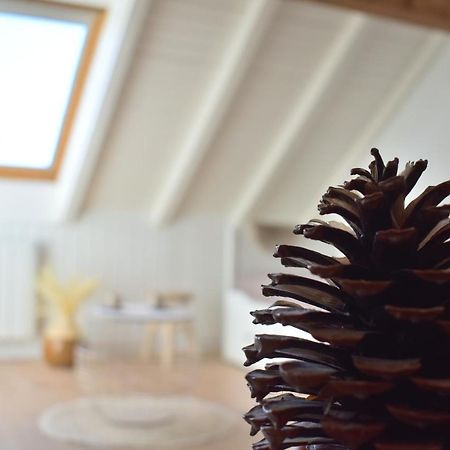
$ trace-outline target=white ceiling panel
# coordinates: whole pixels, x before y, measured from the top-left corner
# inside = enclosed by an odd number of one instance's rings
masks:
[[[379,19],[370,19],[366,25],[363,32],[336,73],[333,83],[312,116],[307,130],[299,136],[292,148],[262,193],[252,213],[252,219],[258,222],[291,224],[301,219],[303,212],[309,213],[318,202],[328,185],[339,165],[365,128],[377,115],[394,91],[400,87],[405,71],[409,71],[426,39],[428,33],[424,30]],[[370,146],[376,146],[376,137],[367,148],[361,148],[361,154],[369,153]],[[342,172],[342,182],[350,175]]]
[[[427,29],[298,0],[155,0],[152,8],[106,142],[86,203],[88,209],[126,209],[140,212],[148,218],[159,205],[169,203],[177,217],[200,214],[213,214],[232,218],[241,198],[252,198],[243,218],[251,221],[279,225],[292,224],[314,208],[323,192],[355,150],[364,155],[382,132],[383,120],[396,113],[429,67],[434,53],[427,50],[434,32]],[[234,81],[224,77],[225,82],[238,86],[222,92],[230,94],[217,120],[203,120],[207,105],[224,63],[242,29],[251,8],[258,1],[275,5],[256,44],[256,51],[248,52],[242,75],[237,73]],[[320,91],[309,102],[306,119],[293,127],[293,136],[253,197],[247,195],[259,173],[276,148],[285,126],[290,123],[313,88]],[[200,156],[192,165],[192,174],[181,180],[185,166],[177,165],[196,130],[200,118],[203,125],[211,127]],[[181,181],[169,201],[164,200],[164,189],[179,177]],[[334,64],[328,64],[338,41],[343,43]],[[323,83],[314,83],[328,67],[329,72]],[[356,148],[363,138],[371,137],[361,149]],[[353,25],[355,33],[347,33]]]
[[[160,0],[152,7],[147,25],[136,52],[135,60],[122,95],[87,203],[89,208],[142,209],[148,205],[169,171],[171,163],[187,132],[205,92],[205,88],[211,80],[229,39],[239,21],[244,3],[239,0]]]
[[[266,152],[270,147],[280,128],[289,115],[295,101],[302,93],[321,61],[330,44],[340,31],[347,16],[344,12],[320,8],[305,3],[291,2],[284,2],[256,56],[216,139],[212,144],[202,170],[193,185],[183,209],[184,213],[206,211],[225,214],[231,210],[237,198]]]

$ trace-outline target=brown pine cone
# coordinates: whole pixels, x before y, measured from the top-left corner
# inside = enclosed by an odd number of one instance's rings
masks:
[[[320,214],[339,214],[348,226],[316,220],[295,227],[294,233],[332,245],[341,253],[342,257],[331,257],[306,248],[287,245],[278,246],[275,255],[285,267],[307,269],[316,279],[295,274],[270,274],[271,283],[263,287],[263,295],[281,297],[270,308],[253,312],[254,323],[269,325],[277,323],[309,332],[314,341],[280,335],[257,335],[254,344],[244,348],[247,366],[268,357],[276,360],[264,369],[251,371],[246,377],[252,394],[258,403],[245,417],[254,435],[260,431],[264,438],[253,446],[255,450],[276,450],[300,447],[306,450],[449,450],[450,443],[450,205],[440,203],[450,195],[450,180],[430,187],[406,205],[404,201],[427,166],[427,160],[408,164],[397,176],[398,158],[385,164],[376,148],[371,150],[374,159],[367,170],[358,168],[351,171],[356,177],[339,187],[330,187],[319,204]]]

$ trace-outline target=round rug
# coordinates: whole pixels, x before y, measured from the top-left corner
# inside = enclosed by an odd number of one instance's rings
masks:
[[[128,447],[155,449],[165,449],[193,447],[207,443],[213,440],[225,437],[240,419],[239,414],[223,406],[192,397],[109,396],[105,397],[86,397],[55,405],[44,411],[39,419],[39,427],[43,433],[58,440],[90,446],[111,447],[123,448]]]

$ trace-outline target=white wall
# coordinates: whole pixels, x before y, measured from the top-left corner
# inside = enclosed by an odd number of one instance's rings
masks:
[[[391,159],[397,155],[400,159],[400,168],[409,160],[428,159],[429,163],[427,170],[418,184],[415,193],[429,185],[450,179],[450,128],[449,124],[450,110],[450,85],[449,81],[450,69],[450,44],[447,44],[442,53],[433,66],[429,69],[421,82],[412,93],[392,121],[374,141],[372,146],[377,146],[381,151],[385,159]],[[359,161],[355,161],[355,165],[364,165],[369,161],[368,150],[367,155],[361,156]]]
[[[39,250],[41,262],[48,261],[62,280],[77,276],[98,277],[101,283],[99,293],[112,291],[129,300],[142,300],[148,291],[161,290],[187,290],[193,292],[195,300],[196,322],[199,340],[202,348],[207,351],[216,351],[220,344],[220,308],[223,271],[223,226],[218,219],[211,217],[197,217],[183,220],[162,229],[148,226],[138,215],[119,213],[100,213],[86,217],[80,221],[65,225],[32,224],[0,222],[0,240],[32,242]],[[33,289],[33,280],[29,280],[29,289]]]

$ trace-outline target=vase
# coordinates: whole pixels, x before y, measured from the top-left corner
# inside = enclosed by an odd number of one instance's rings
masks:
[[[77,339],[77,331],[74,319],[71,315],[59,313],[60,314],[54,314],[47,324],[46,328],[43,335],[43,352],[45,361],[54,366],[71,367],[74,362],[74,352]]]
[[[74,337],[57,336],[49,335],[44,335],[43,340],[43,348],[44,358],[46,362],[53,366],[66,367],[72,367],[74,360],[74,352],[76,341]]]

